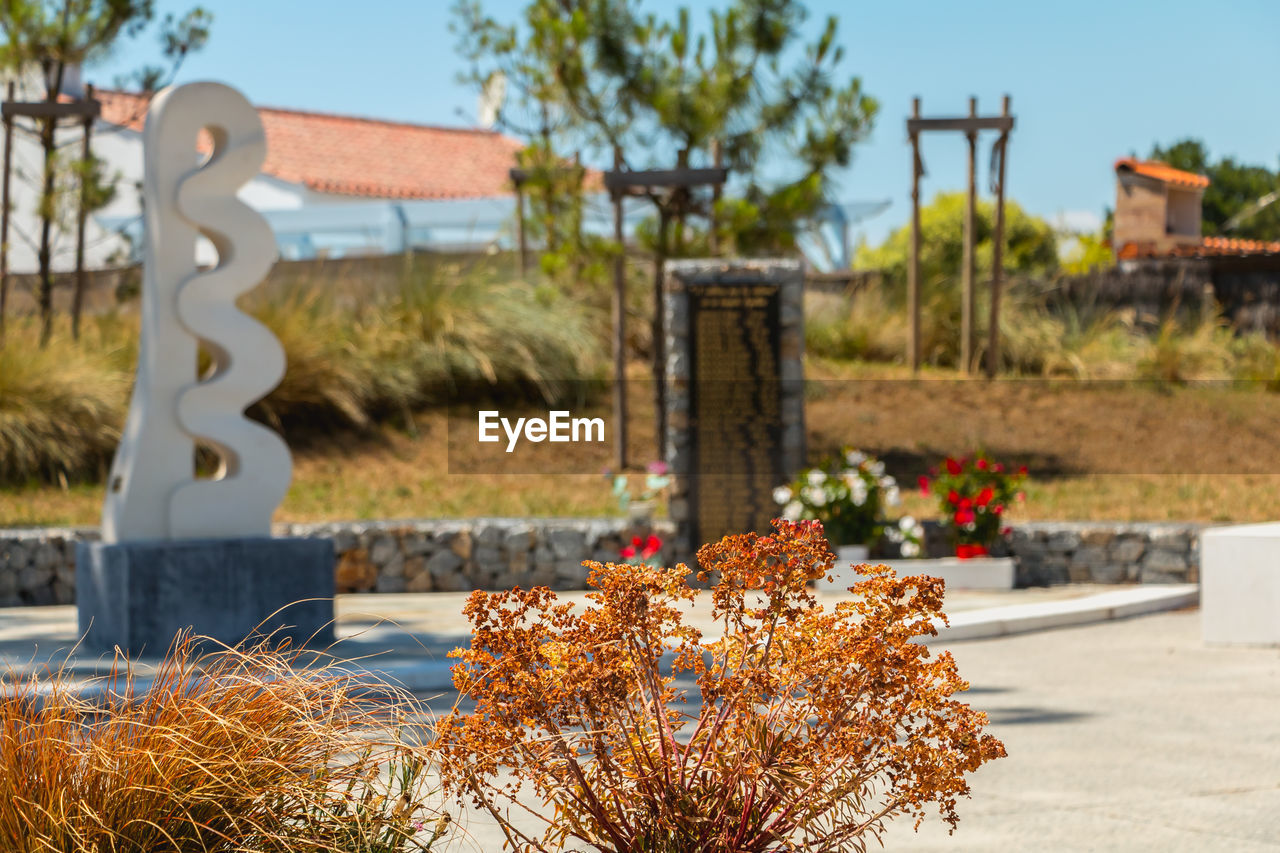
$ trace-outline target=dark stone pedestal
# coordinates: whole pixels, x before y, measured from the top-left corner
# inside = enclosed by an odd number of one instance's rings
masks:
[[[82,542],[77,545],[76,579],[79,631],[87,651],[109,651],[117,646],[132,654],[163,655],[178,632],[185,629],[228,645],[236,645],[251,637],[269,635],[276,639],[289,637],[295,645],[323,646],[333,642],[334,551],[331,539],[247,538],[221,540],[151,541],[110,544]]]

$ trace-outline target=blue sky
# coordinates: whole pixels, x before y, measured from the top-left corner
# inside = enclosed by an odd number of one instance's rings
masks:
[[[910,162],[904,127],[913,94],[921,96],[924,115],[961,114],[974,94],[983,112],[998,112],[1001,94],[1010,93],[1017,122],[1009,153],[1008,194],[1038,215],[1088,223],[1113,199],[1112,161],[1120,155],[1148,153],[1152,144],[1190,136],[1202,139],[1213,153],[1276,168],[1280,153],[1280,12],[1274,0],[1162,0],[1071,0],[934,0],[909,3],[809,0],[811,30],[829,13],[840,16],[839,42],[845,47],[844,74],[857,75],[882,107],[872,138],[858,149],[853,167],[839,177],[841,200],[891,199],[892,207],[863,229],[873,243],[908,217]],[[219,79],[242,89],[254,103],[437,124],[471,124],[476,111],[476,93],[454,79],[463,66],[448,28],[450,0],[369,0],[357,4],[333,0],[201,0],[215,18],[210,44],[185,65],[178,80]],[[924,196],[964,186],[964,145],[958,133],[926,137]],[[156,58],[156,43],[146,37],[117,51],[110,61],[88,71],[88,79],[108,85],[117,72]],[[516,17],[522,0],[483,0],[494,16]],[[990,135],[979,148],[979,192],[987,187]],[[673,0],[649,0],[644,4],[660,14],[681,5]],[[182,12],[193,3],[159,0],[160,11]],[[717,3],[688,0],[696,20]]]

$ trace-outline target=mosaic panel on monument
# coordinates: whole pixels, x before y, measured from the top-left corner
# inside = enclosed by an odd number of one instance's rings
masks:
[[[677,555],[687,560],[702,543],[717,541],[724,535],[756,531],[767,532],[777,511],[771,492],[804,462],[803,361],[803,269],[797,262],[781,260],[713,260],[668,261],[665,299],[666,367],[664,380],[668,411],[665,455],[674,476],[669,511],[677,530]]]
[[[772,488],[785,479],[782,461],[782,430],[779,361],[779,294],[777,285],[763,284],[718,284],[692,289],[689,294],[689,337],[692,379],[689,406],[692,435],[692,485],[698,542],[716,541],[724,535],[752,530],[766,532],[776,511],[770,496]]]

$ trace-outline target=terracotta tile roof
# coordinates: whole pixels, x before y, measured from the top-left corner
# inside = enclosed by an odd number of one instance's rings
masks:
[[[258,107],[269,145],[263,173],[321,192],[362,197],[397,199],[477,198],[507,195],[511,193],[508,174],[523,143],[492,131],[431,126],[275,108]],[[145,118],[146,100],[138,94],[99,89],[103,121],[141,131]]]
[[[1135,243],[1126,243],[1116,255],[1121,259],[1128,259],[1162,257],[1214,257],[1271,254],[1280,254],[1280,242],[1272,242],[1219,237],[1203,237],[1202,243],[1172,248],[1159,254],[1150,246],[1145,246]]]
[[[1115,163],[1115,171],[1131,171],[1137,174],[1177,186],[1202,189],[1208,187],[1210,183],[1209,177],[1173,168],[1164,163],[1156,161],[1145,161],[1130,157],[1118,159]]]

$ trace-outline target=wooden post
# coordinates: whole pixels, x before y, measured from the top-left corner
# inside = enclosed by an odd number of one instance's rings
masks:
[[[1008,135],[1008,130],[1002,131],[997,144],[999,148],[996,185],[996,214],[993,241],[992,275],[990,301],[989,336],[987,358],[987,378],[994,378],[998,370],[999,362],[999,306],[1001,294],[1004,228],[1004,201]],[[1002,102],[1002,117],[1007,117],[1010,113],[1010,96],[1004,95]]]
[[[82,120],[82,169],[77,226],[77,234],[75,268],[75,286],[72,308],[72,338],[78,341],[86,280],[84,264],[88,192],[88,186],[90,175],[91,140],[93,117],[91,113]],[[86,100],[94,101],[94,90],[91,84],[86,87]]]
[[[522,279],[527,276],[527,248],[525,222],[525,209],[523,187],[523,181],[515,181],[516,207],[516,224],[520,274]]]
[[[976,149],[977,131],[970,131],[966,134],[968,145],[968,177],[964,227],[962,283],[961,362],[961,367],[967,376],[973,373],[975,296],[974,292],[975,260]],[[977,118],[977,97],[969,97],[969,118]]]
[[[657,237],[658,248],[654,258],[654,313],[651,326],[652,373],[654,384],[656,442],[657,459],[666,460],[666,427],[667,419],[665,385],[665,263],[669,255],[671,216],[668,209],[660,208]]]
[[[13,117],[6,114],[3,119],[4,127],[4,154],[2,187],[0,203],[2,210],[0,214],[0,344],[4,343],[5,316],[7,307],[10,205],[10,180],[13,139]],[[13,102],[15,95],[15,83],[10,81],[7,88],[7,102]]]
[[[912,150],[912,213],[907,287],[908,291],[909,337],[909,362],[913,373],[918,373],[920,365],[920,318],[919,285],[920,222],[919,183],[921,175],[918,134],[914,131],[909,134]],[[920,97],[913,98],[912,118],[918,119],[920,115]]]
[[[722,185],[717,183],[712,186],[712,205],[710,213],[710,228],[709,243],[710,251],[713,256],[718,256],[720,252],[716,207],[722,196]],[[723,155],[721,142],[718,138],[711,141],[711,151],[714,168],[723,168]]]
[[[613,388],[613,417],[615,425],[615,470],[620,473],[627,469],[627,414],[625,334],[626,307],[625,300],[625,240],[623,218],[623,192],[615,190],[612,194],[614,209],[614,236],[618,245],[614,265],[614,289],[612,301],[614,379]],[[614,147],[614,171],[622,169],[621,148]]]

